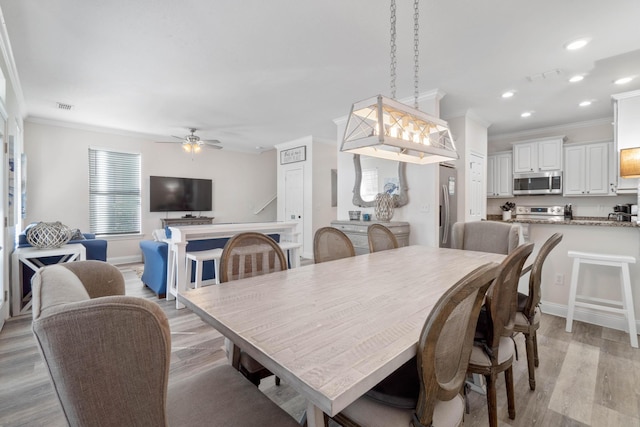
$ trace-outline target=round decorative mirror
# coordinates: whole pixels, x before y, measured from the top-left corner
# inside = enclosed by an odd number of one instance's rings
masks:
[[[374,207],[376,194],[385,192],[393,196],[395,203],[395,207],[402,207],[408,203],[406,176],[406,162],[397,162],[354,154],[354,158],[355,180],[353,194],[353,204],[360,207]]]

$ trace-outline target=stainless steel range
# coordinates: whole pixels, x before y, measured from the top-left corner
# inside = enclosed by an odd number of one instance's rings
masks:
[[[534,219],[552,221],[564,221],[564,206],[516,206],[516,219]]]

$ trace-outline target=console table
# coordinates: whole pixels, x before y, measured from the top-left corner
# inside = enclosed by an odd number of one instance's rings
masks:
[[[186,246],[189,241],[231,237],[242,232],[257,232],[267,234],[280,234],[280,246],[285,250],[289,251],[292,267],[299,267],[299,251],[301,246],[298,240],[299,233],[297,230],[298,222],[292,221],[253,223],[231,223],[183,227],[177,226],[170,226],[171,237],[168,241],[169,247],[167,267],[167,300],[176,299],[176,309],[185,308],[175,297],[187,291],[187,282],[186,273],[187,269]]]
[[[23,279],[22,275],[23,269],[23,265],[36,272],[45,266],[40,259],[46,257],[61,257],[56,263],[62,263],[86,259],[86,249],[84,245],[80,244],[67,244],[57,248],[41,249],[33,247],[28,247],[16,248],[12,255],[11,305],[12,316],[15,316],[28,313],[31,309],[32,297],[31,289],[22,289]]]
[[[365,254],[369,253],[367,230],[369,225],[378,223],[385,226],[395,235],[400,247],[409,245],[410,224],[406,222],[393,221],[389,222],[375,221],[340,221],[336,220],[331,222],[331,226],[340,230],[346,234],[353,244],[357,255]]]
[[[200,225],[208,225],[213,223],[214,217],[193,217],[189,218],[165,218],[161,219],[162,224],[162,228],[174,226]]]

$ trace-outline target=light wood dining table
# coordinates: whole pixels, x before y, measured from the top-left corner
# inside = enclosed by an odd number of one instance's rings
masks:
[[[488,262],[501,262],[506,256],[497,254],[420,246],[409,246],[401,248],[353,257],[186,291],[178,296],[180,301],[226,337],[297,391],[307,402],[307,419],[309,427],[323,426],[323,412],[334,416],[415,355],[420,332],[432,308],[445,291],[471,271]]]

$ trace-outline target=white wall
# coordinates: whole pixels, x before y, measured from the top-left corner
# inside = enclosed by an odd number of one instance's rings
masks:
[[[272,203],[259,214],[253,214],[276,194],[276,171],[275,150],[259,154],[248,154],[222,150],[204,149],[199,153],[192,156],[183,152],[179,144],[158,144],[147,138],[106,131],[79,129],[60,124],[25,122],[24,145],[27,156],[27,217],[24,224],[40,221],[59,221],[73,228],[89,231],[88,147],[111,149],[141,153],[142,165],[142,236],[116,237],[109,239],[108,258],[111,262],[130,262],[142,259],[138,244],[139,240],[150,238],[152,230],[162,227],[160,219],[164,217],[180,217],[184,213],[149,213],[149,175],[155,175],[213,179],[213,211],[200,213],[204,216],[215,216],[215,223],[269,221],[276,220],[276,204]]]

